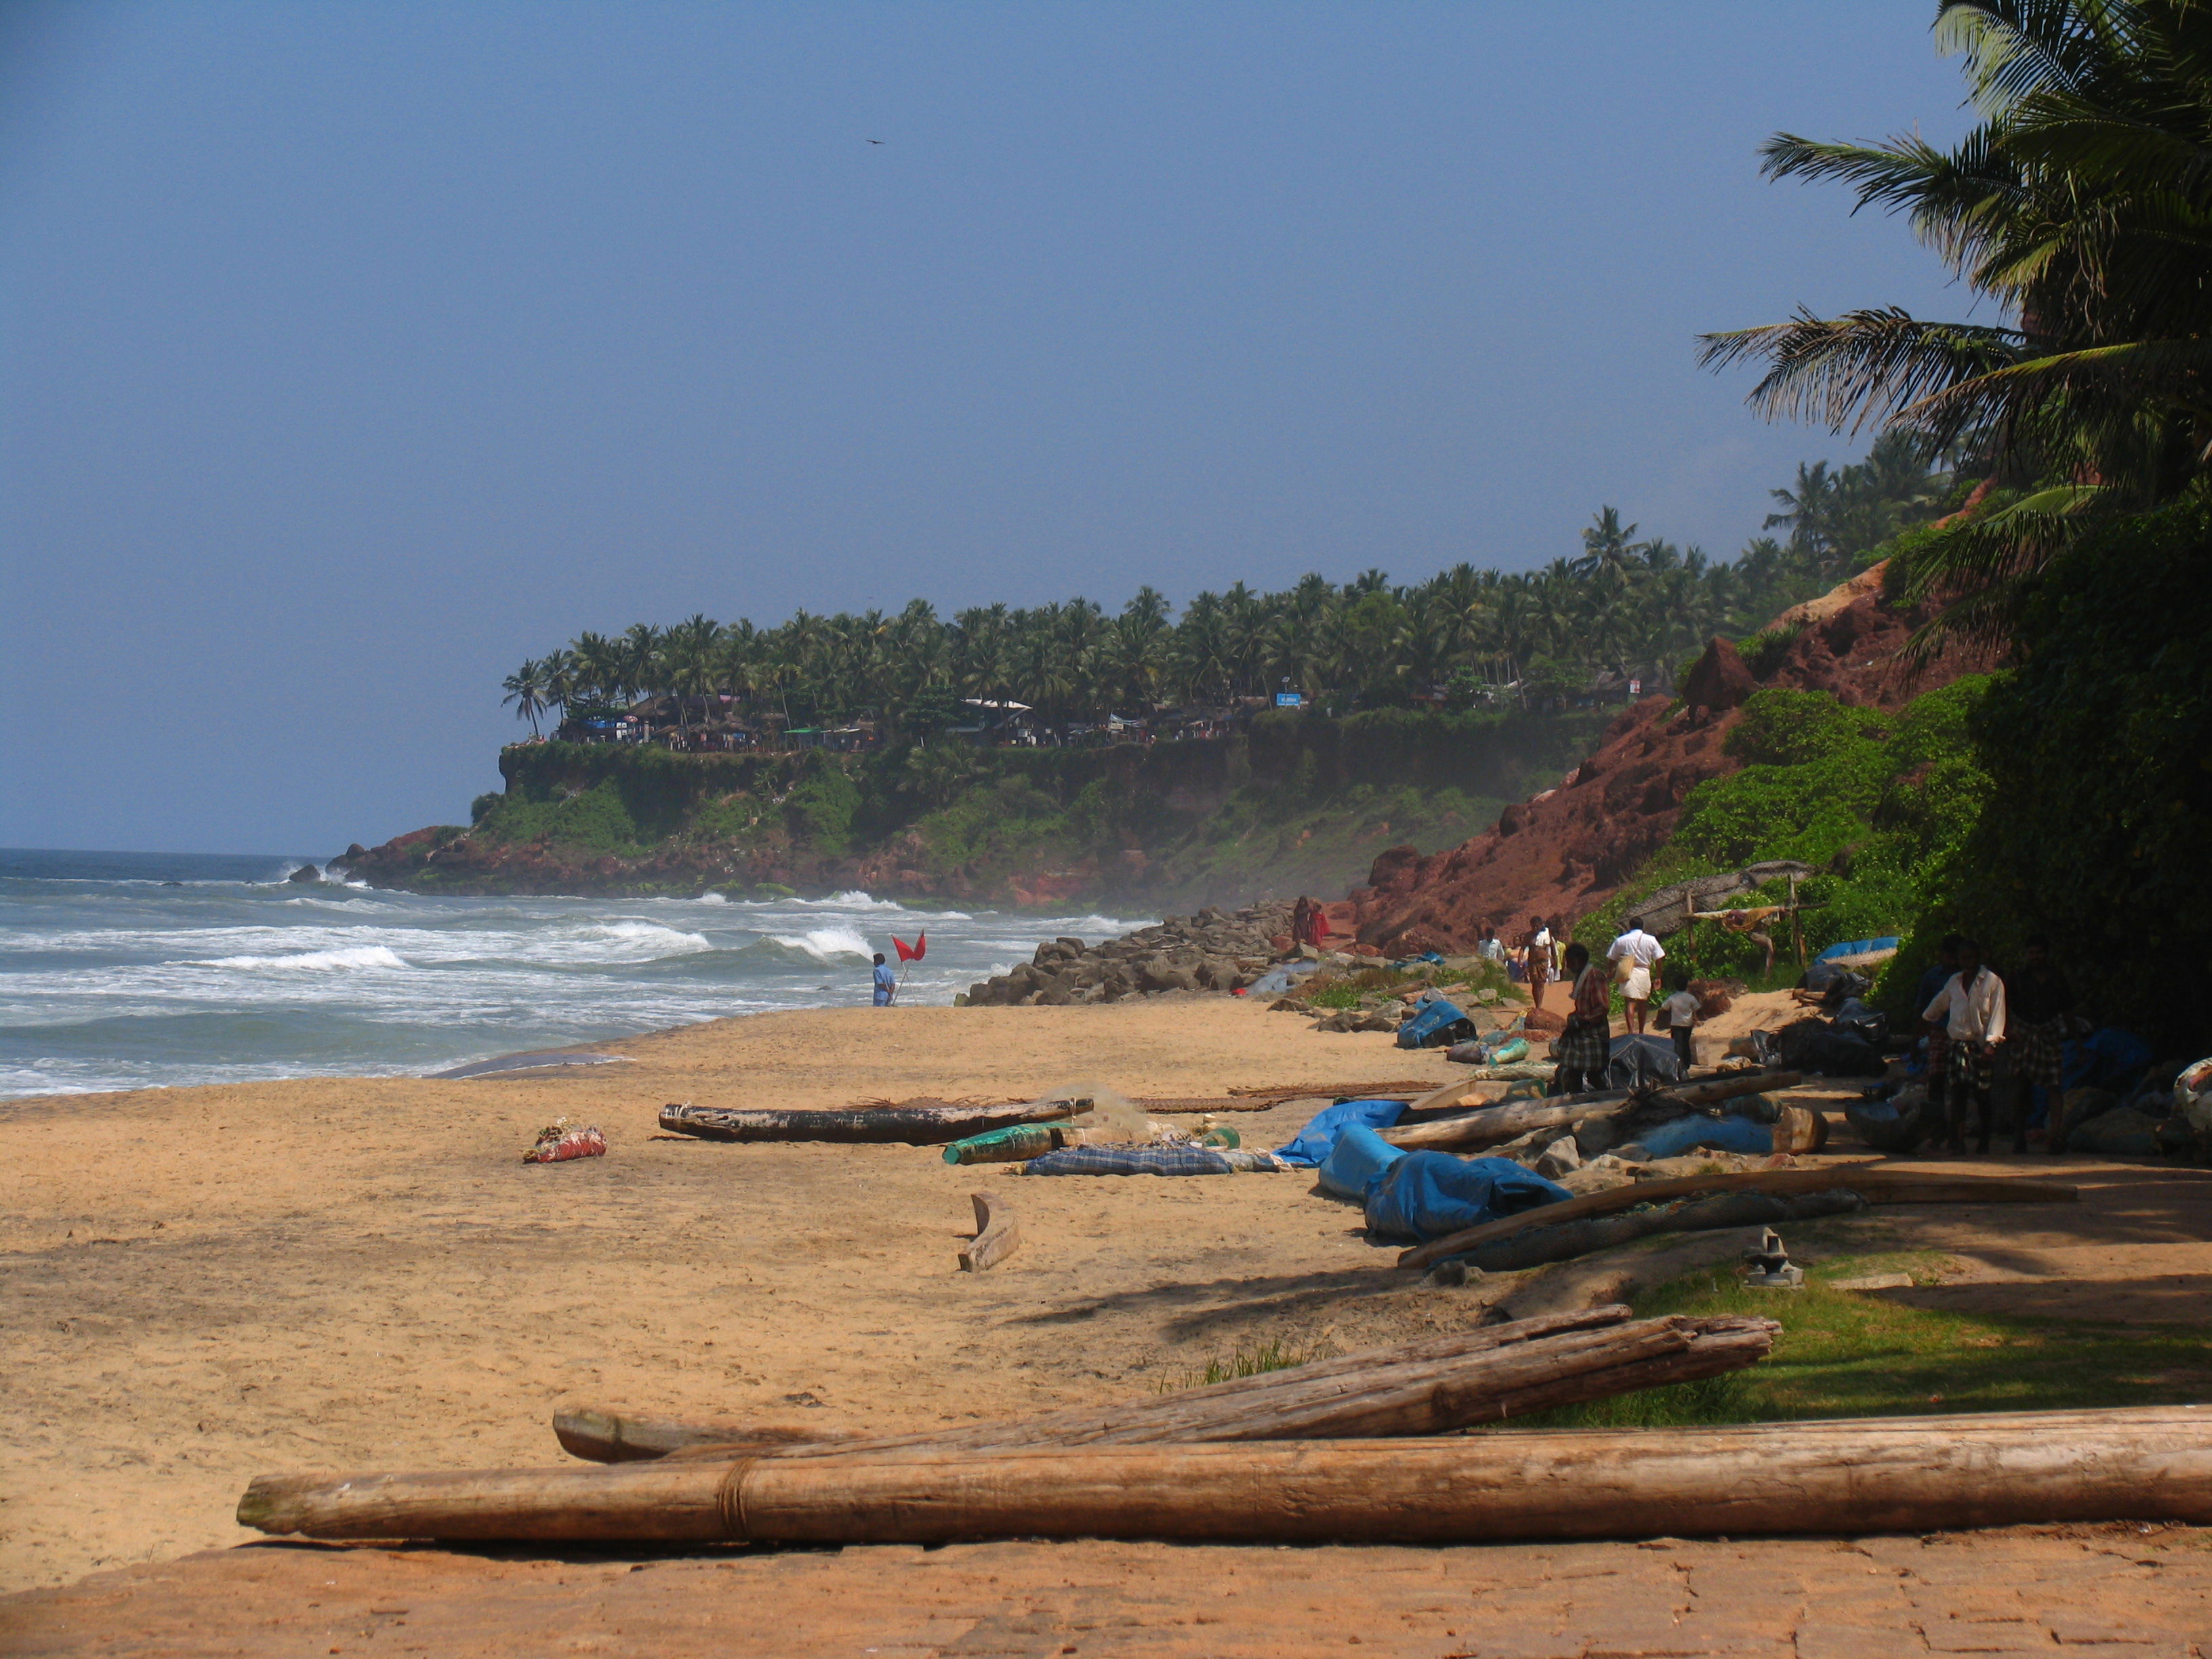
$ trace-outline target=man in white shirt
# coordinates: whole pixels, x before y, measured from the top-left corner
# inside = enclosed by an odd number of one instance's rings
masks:
[[[1666,954],[1658,939],[1638,926],[1633,925],[1617,937],[1607,951],[1608,958],[1619,965],[1615,971],[1623,976],[1623,994],[1630,1031],[1638,1034],[1644,1032],[1655,966]]]
[[[1965,1109],[1970,1096],[1977,1110],[1977,1153],[1987,1154],[1990,1142],[1995,1045],[2005,1039],[2008,1019],[2003,981],[1983,963],[1978,943],[1962,939],[1956,948],[1959,970],[1950,977],[1923,1011],[1924,1020],[1942,1023],[1948,1041],[1947,1091],[1948,1152],[1964,1152]]]

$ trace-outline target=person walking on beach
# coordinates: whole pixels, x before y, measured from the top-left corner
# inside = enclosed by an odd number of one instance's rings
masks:
[[[1608,975],[1591,963],[1588,946],[1577,942],[1567,946],[1564,965],[1571,976],[1571,1009],[1562,1033],[1553,1042],[1553,1052],[1558,1066],[1551,1089],[1554,1095],[1573,1094],[1605,1089],[1610,1059],[1610,985]]]
[[[873,954],[873,1002],[876,1006],[891,1006],[898,988],[896,975],[888,964],[883,953],[878,952]]]
[[[1504,966],[1506,961],[1507,954],[1504,947],[1497,937],[1495,926],[1486,923],[1482,927],[1480,938],[1475,948],[1475,955],[1483,960]]]
[[[1923,1019],[1942,1022],[1948,1036],[1947,1151],[1963,1153],[1966,1109],[1970,1103],[1975,1107],[1978,1153],[1986,1154],[1990,1146],[1993,1106],[1991,1089],[1996,1048],[2007,1034],[2006,993],[2002,981],[1982,962],[1979,944],[1970,939],[1961,939],[1957,950],[1958,969],[1923,1011]]]
[[[1524,979],[1528,989],[1531,1009],[1541,1009],[1545,986],[1552,976],[1551,937],[1544,919],[1540,915],[1531,915],[1524,957]]]
[[[1656,938],[1633,923],[1614,939],[1607,952],[1608,960],[1620,964],[1629,1030],[1640,1035],[1644,1030],[1651,993],[1653,969],[1667,954]]]

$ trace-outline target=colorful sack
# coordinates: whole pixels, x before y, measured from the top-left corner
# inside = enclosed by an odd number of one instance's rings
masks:
[[[605,1155],[608,1148],[602,1131],[596,1126],[571,1128],[563,1119],[541,1130],[532,1148],[523,1156],[526,1163],[547,1164]]]

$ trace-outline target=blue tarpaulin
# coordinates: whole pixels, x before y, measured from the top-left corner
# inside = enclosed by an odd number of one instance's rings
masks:
[[[1316,1169],[1327,1160],[1342,1129],[1355,1123],[1376,1128],[1394,1126],[1407,1110],[1407,1103],[1398,1100],[1366,1099],[1337,1102],[1315,1115],[1291,1142],[1276,1150],[1277,1156],[1292,1165]]]
[[[2094,1086],[2124,1096],[2141,1079],[2153,1059],[2151,1048],[2142,1038],[2118,1028],[2100,1028],[2085,1039],[2068,1042],[2063,1045],[2063,1086],[2068,1090]]]
[[[1466,1019],[1467,1016],[1457,1006],[1443,997],[1437,996],[1422,1006],[1415,1015],[1399,1028],[1396,1044],[1402,1048],[1418,1048],[1442,1032],[1447,1027]]]
[[[1697,1114],[1663,1123],[1638,1137],[1650,1159],[1671,1158],[1699,1148],[1749,1154],[1764,1154],[1774,1152],[1772,1127],[1732,1115],[1714,1119]]]
[[[1364,1206],[1368,1231],[1377,1237],[1423,1242],[1568,1198],[1567,1190],[1508,1159],[1497,1158],[1463,1159],[1444,1153],[1418,1150],[1396,1159],[1370,1186]]]
[[[1364,1202],[1370,1183],[1407,1153],[1382,1139],[1375,1129],[1356,1122],[1341,1128],[1332,1151],[1317,1171],[1318,1184],[1328,1194],[1355,1202]]]

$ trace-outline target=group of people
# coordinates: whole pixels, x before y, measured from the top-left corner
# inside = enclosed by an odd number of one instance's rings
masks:
[[[1994,1087],[2000,1059],[2021,1093],[2013,1117],[2013,1151],[2027,1151],[2027,1089],[2042,1087],[2055,1107],[2063,1092],[2063,1046],[2075,1002],[2070,988],[2052,962],[2048,939],[2038,934],[2024,941],[2021,967],[2004,975],[1988,964],[1978,940],[1952,934],[1940,942],[1937,963],[1923,975],[1916,996],[1927,1047],[1928,1100],[1945,1125],[1947,1151],[1963,1153],[1968,1108],[1973,1109],[1977,1152],[1989,1152],[1995,1114]]]
[[[1594,963],[1588,945],[1568,939],[1566,919],[1533,915],[1518,947],[1510,949],[1498,939],[1494,925],[1484,924],[1475,953],[1514,970],[1527,987],[1532,1006],[1541,1006],[1546,987],[1556,979],[1569,981],[1571,1006],[1565,1029],[1553,1042],[1559,1069],[1554,1087],[1562,1093],[1604,1088],[1611,1061],[1611,997],[1616,983],[1621,990],[1629,1031],[1641,1035],[1648,1025],[1656,975],[1667,952],[1656,936],[1633,924],[1620,933],[1608,948],[1603,968]],[[1679,1061],[1686,1071],[1692,1060],[1692,1036],[1698,1003],[1687,989],[1687,975],[1674,969],[1668,975],[1659,1024],[1670,1034]]]

